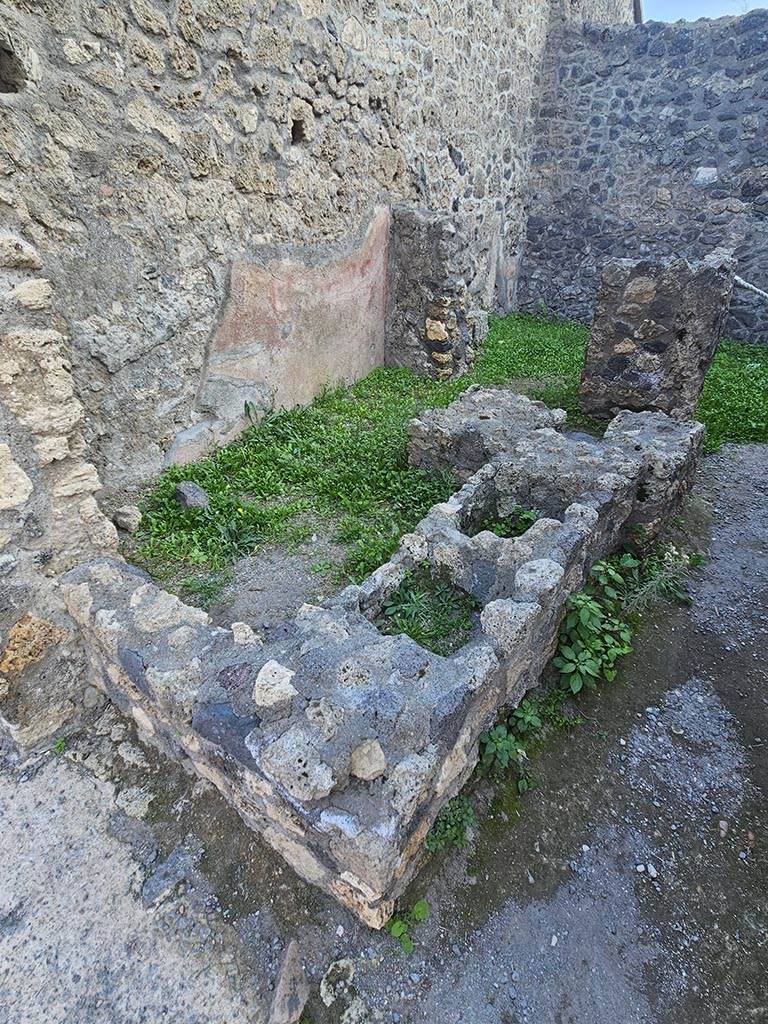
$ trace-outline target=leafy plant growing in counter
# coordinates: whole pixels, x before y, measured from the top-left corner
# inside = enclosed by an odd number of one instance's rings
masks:
[[[377,620],[377,625],[388,634],[404,633],[429,650],[444,656],[454,652],[468,641],[473,625],[473,616],[477,608],[476,599],[455,587],[451,582],[424,565],[409,573],[397,589],[384,604],[383,610]]]
[[[478,532],[489,531],[503,538],[512,538],[522,536],[541,516],[541,511],[534,509],[528,509],[516,505],[507,516],[487,519],[482,523]]]

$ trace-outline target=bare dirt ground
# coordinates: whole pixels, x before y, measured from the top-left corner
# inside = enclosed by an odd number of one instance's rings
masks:
[[[7,754],[0,777],[0,1020],[5,1024],[241,1024],[264,1021],[284,948],[295,936],[312,978],[312,994],[305,1019],[320,1024],[380,1021],[407,1024],[748,1024],[768,1021],[768,670],[768,447],[744,446],[707,458],[682,524],[712,556],[693,582],[693,607],[656,607],[616,683],[579,702],[585,724],[554,739],[535,762],[537,787],[518,802],[502,789],[477,791],[480,825],[470,848],[436,856],[417,880],[406,902],[425,896],[432,906],[430,918],[414,932],[416,951],[406,958],[387,934],[370,932],[328,898],[304,884],[244,826],[213,789],[139,744],[129,726],[109,707],[59,756],[48,754],[20,764]],[[320,980],[330,964],[341,959],[352,979],[328,1007],[320,997]]]
[[[329,573],[317,570],[319,565],[342,563],[345,551],[319,530],[307,542],[290,548],[278,545],[265,545],[254,554],[240,559],[234,565],[232,579],[208,609],[214,623],[227,626],[234,621],[246,621],[263,636],[295,613],[304,602],[317,603],[340,589]]]

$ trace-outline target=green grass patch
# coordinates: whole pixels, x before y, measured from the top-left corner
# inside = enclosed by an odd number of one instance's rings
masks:
[[[524,314],[495,320],[473,373],[456,381],[440,382],[423,379],[404,369],[378,369],[355,385],[328,390],[308,407],[274,413],[244,432],[239,440],[192,465],[170,468],[161,476],[145,500],[136,556],[158,579],[190,579],[190,571],[216,573],[264,543],[298,544],[318,526],[343,545],[347,554],[341,566],[323,566],[340,580],[361,580],[394,552],[402,534],[409,531],[435,502],[445,500],[456,486],[452,476],[436,477],[411,468],[407,465],[407,422],[427,408],[446,406],[471,384],[498,385],[512,383],[550,405],[567,409],[570,426],[598,432],[601,425],[583,416],[578,408],[578,387],[588,332],[584,326],[565,322],[547,322]],[[724,341],[707,378],[699,414],[708,429],[707,449],[713,451],[725,442],[768,441],[768,350]],[[209,509],[180,509],[172,494],[176,483],[186,478],[203,486],[212,500]],[[203,579],[191,582],[206,599],[208,586]]]
[[[534,509],[526,509],[516,505],[510,514],[502,518],[488,518],[481,523],[478,532],[489,531],[503,538],[513,538],[521,536],[541,517],[541,511]]]
[[[570,427],[601,434],[605,425],[582,413],[578,404],[578,389],[588,337],[588,328],[578,323],[545,321],[528,315],[516,314],[494,320],[473,376],[473,381],[485,385],[504,385],[514,380],[524,384],[526,393],[552,407],[558,407],[566,410]]]
[[[469,639],[473,624],[473,615],[477,608],[476,600],[433,571],[426,564],[409,573],[397,589],[385,603],[377,624],[384,633],[394,635],[405,633],[422,646],[442,656],[447,656],[462,647]]]
[[[706,451],[716,451],[725,443],[765,443],[768,439],[768,348],[723,341],[706,377],[697,417],[707,426]]]
[[[307,521],[323,523],[348,550],[341,574],[356,581],[363,578],[394,551],[402,534],[412,528],[435,502],[445,500],[456,487],[453,475],[436,476],[409,468],[407,461],[407,422],[424,409],[449,403],[468,382],[441,383],[422,379],[403,369],[379,369],[354,386],[330,389],[308,407],[275,413],[245,432],[239,440],[195,464],[166,470],[145,502],[138,555],[151,567],[181,562],[215,571],[266,542],[295,543],[308,535]],[[201,485],[210,496],[210,508],[182,510],[174,498],[175,483],[186,479]]]

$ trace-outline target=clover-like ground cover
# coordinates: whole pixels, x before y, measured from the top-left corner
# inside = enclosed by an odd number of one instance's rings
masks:
[[[510,384],[551,405],[567,409],[570,425],[596,430],[578,409],[578,387],[588,333],[586,326],[567,322],[551,322],[520,314],[494,320],[490,333],[471,375],[445,382],[422,379],[406,369],[379,368],[355,385],[331,388],[307,407],[276,412],[244,432],[240,439],[194,464],[170,468],[156,481],[144,500],[142,523],[132,555],[167,585],[188,593],[194,579],[197,591],[216,593],[216,579],[232,562],[268,543],[294,544],[308,539],[319,530],[339,541],[346,553],[341,562],[319,566],[342,581],[360,581],[395,550],[402,534],[409,531],[435,502],[445,500],[456,487],[451,475],[437,477],[407,466],[407,424],[420,410],[447,405],[471,384],[494,385]],[[698,415],[708,429],[707,449],[712,452],[726,442],[768,442],[768,349],[723,341],[706,380]],[[175,484],[189,479],[204,487],[211,499],[208,509],[181,509],[174,497]]]

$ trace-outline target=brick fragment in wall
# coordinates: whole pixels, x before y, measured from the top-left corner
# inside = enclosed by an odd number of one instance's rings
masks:
[[[22,579],[18,574],[5,579],[5,605],[0,614],[0,726],[18,748],[28,750],[44,746],[74,722],[83,706],[84,682],[84,664],[73,626],[62,613],[63,608],[48,580],[35,581],[34,568],[31,564]],[[33,611],[23,611],[32,604]]]
[[[5,647],[0,656],[0,675],[12,677],[41,659],[49,647],[65,639],[68,635],[66,630],[52,622],[42,619],[30,614],[25,614],[15,624],[10,631]]]

